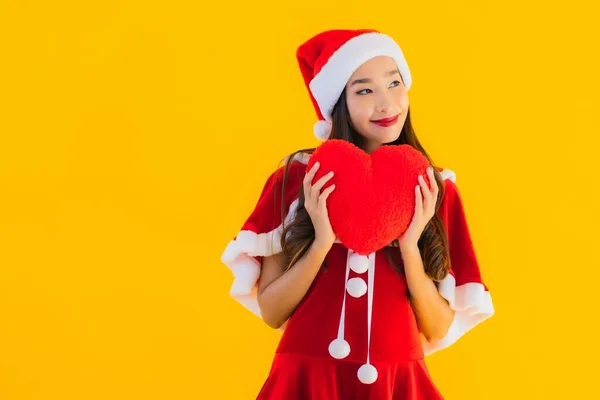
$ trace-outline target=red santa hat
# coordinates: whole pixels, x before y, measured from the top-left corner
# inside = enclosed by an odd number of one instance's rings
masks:
[[[391,37],[376,30],[370,29],[358,30],[329,30],[318,34],[299,46],[297,50],[297,58],[301,72],[319,119],[314,128],[314,134],[318,139],[323,140],[327,139],[331,132],[331,114],[334,106],[342,93],[349,78],[363,63],[377,56],[388,56],[394,58],[407,90],[411,87],[411,76],[409,68],[401,49]]]

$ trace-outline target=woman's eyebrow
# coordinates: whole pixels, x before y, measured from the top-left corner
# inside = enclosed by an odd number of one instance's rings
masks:
[[[352,82],[349,87],[350,87],[356,84],[365,83],[371,83],[372,81],[372,80],[368,78],[364,78],[362,79],[357,79]],[[384,75],[386,76],[390,76],[395,74],[399,74],[399,72],[396,68],[396,70],[390,71],[389,72]]]

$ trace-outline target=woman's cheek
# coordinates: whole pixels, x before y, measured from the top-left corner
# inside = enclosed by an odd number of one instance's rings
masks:
[[[365,124],[369,119],[371,114],[371,110],[370,105],[367,101],[356,101],[350,110],[354,117],[354,122],[361,124]]]

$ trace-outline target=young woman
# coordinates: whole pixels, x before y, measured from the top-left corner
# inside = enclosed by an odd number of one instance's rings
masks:
[[[335,189],[335,184],[323,189],[334,175],[335,170],[313,182],[319,163],[306,172],[306,165],[314,149],[304,149],[289,155],[284,165],[268,178],[255,208],[236,237],[227,246],[221,259],[235,275],[230,294],[270,326],[283,332],[269,375],[258,395],[258,399],[441,399],[424,363],[424,356],[450,345],[479,323],[493,315],[494,309],[488,289],[483,283],[454,173],[448,169],[431,167],[415,189],[415,213],[407,230],[388,246],[365,257],[354,253],[337,240],[328,218],[327,198]],[[297,49],[298,62],[319,120],[315,126],[315,135],[322,140],[339,139],[348,141],[370,154],[380,147],[407,144],[420,151],[433,164],[418,140],[410,122],[408,91],[412,80],[403,52],[392,38],[375,30],[329,30],[316,35]]]

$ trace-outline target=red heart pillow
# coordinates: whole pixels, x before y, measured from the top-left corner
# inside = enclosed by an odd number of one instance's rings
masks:
[[[327,207],[332,228],[339,240],[348,248],[359,254],[367,255],[386,246],[401,235],[407,228],[413,218],[415,207],[415,188],[418,183],[418,175],[423,174],[425,181],[429,182],[425,169],[430,165],[426,157],[409,145],[381,146],[370,155],[353,144],[344,140],[331,139],[324,142],[314,152],[307,165],[307,172],[311,169],[315,162],[320,161],[320,166],[313,180],[313,185],[321,177],[330,171],[334,171],[334,175],[322,189],[334,184],[336,188],[327,199]]]

